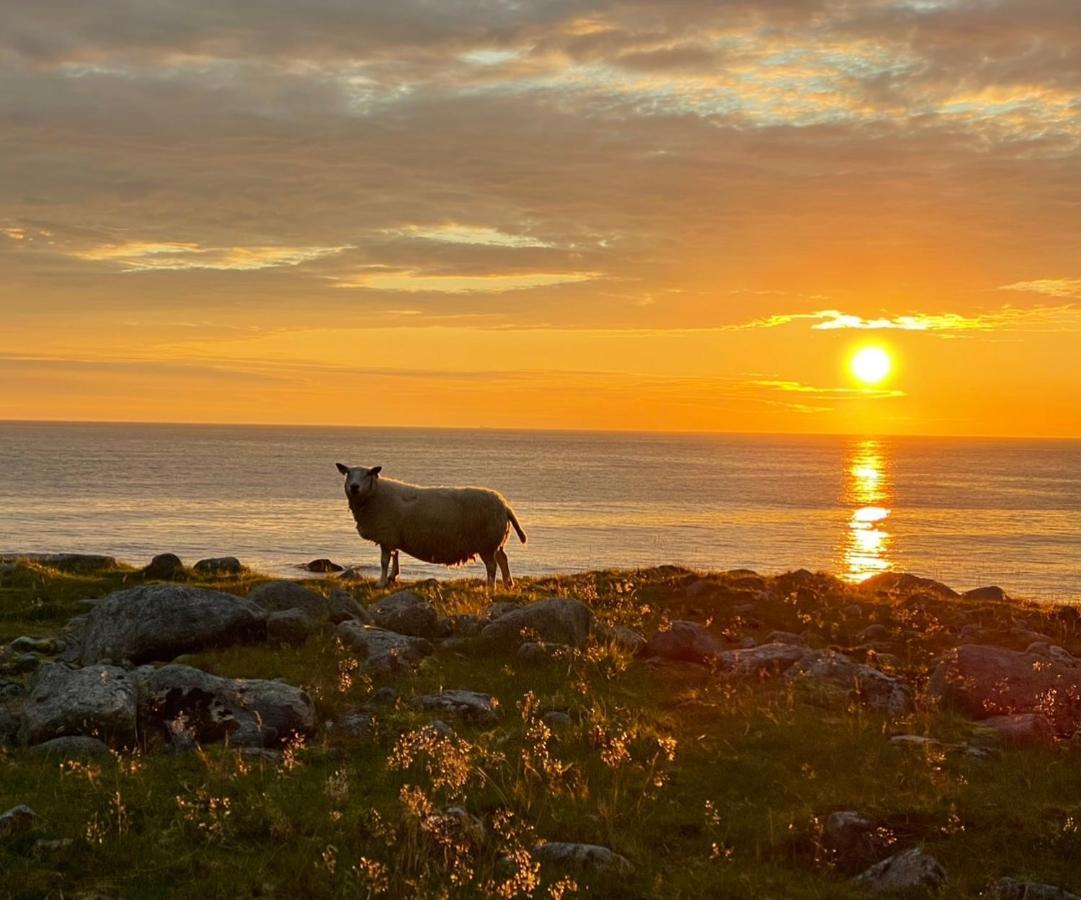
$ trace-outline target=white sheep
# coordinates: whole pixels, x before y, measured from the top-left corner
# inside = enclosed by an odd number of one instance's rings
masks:
[[[381,577],[377,586],[382,587],[395,581],[399,572],[399,550],[425,562],[454,566],[462,564],[479,556],[486,566],[488,589],[494,588],[497,564],[505,586],[512,586],[508,558],[503,548],[512,526],[522,543],[526,543],[526,536],[504,497],[492,490],[472,487],[423,487],[380,476],[382,467],[350,467],[337,462],[337,470],[345,476],[345,493],[360,536],[379,545],[381,549]]]

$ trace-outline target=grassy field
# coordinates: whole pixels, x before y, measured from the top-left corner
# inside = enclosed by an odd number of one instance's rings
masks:
[[[834,810],[856,810],[880,822],[885,842],[898,849],[921,844],[940,860],[950,876],[943,897],[973,897],[998,876],[1024,877],[1081,890],[1081,751],[995,749],[977,725],[936,707],[922,691],[929,669],[964,624],[1039,630],[1076,654],[1081,644],[1075,613],[1014,603],[871,594],[822,579],[813,589],[777,578],[748,612],[745,574],[701,576],[674,568],[524,580],[504,600],[562,596],[582,599],[606,622],[628,625],[647,635],[675,618],[699,621],[732,646],[747,636],[761,642],[773,629],[802,633],[814,647],[837,646],[864,662],[859,634],[873,622],[886,626],[889,651],[879,665],[904,675],[917,690],[917,711],[899,720],[868,711],[843,690],[781,679],[738,682],[696,665],[650,665],[602,642],[538,665],[466,646],[441,646],[413,673],[369,679],[328,630],[301,647],[241,646],[185,657],[183,661],[221,675],[283,679],[309,690],[324,720],[361,707],[375,714],[373,734],[353,738],[329,729],[265,759],[218,745],[174,755],[118,752],[111,761],[57,763],[19,747],[0,747],[0,811],[25,803],[41,817],[35,830],[0,839],[0,897],[534,896],[837,898],[865,896],[848,882],[853,872],[821,845],[822,822]],[[78,574],[23,563],[0,578],[0,640],[56,634],[84,599],[143,582],[138,572],[123,570]],[[439,736],[411,699],[440,688],[465,688],[498,696],[502,714],[496,726],[479,727],[451,720],[455,736]],[[541,870],[530,851],[538,840],[600,843],[631,860],[633,873],[591,878]],[[474,581],[443,583],[435,600],[444,613],[482,612],[492,600]],[[895,746],[888,739],[898,733],[933,736],[943,745]],[[197,583],[243,595],[262,578]],[[384,593],[362,584],[351,589],[364,604]],[[389,685],[398,697],[372,705],[374,692]],[[960,749],[975,744],[994,748],[978,759]],[[565,724],[546,724],[551,710],[567,714]],[[325,593],[332,581],[305,582]]]

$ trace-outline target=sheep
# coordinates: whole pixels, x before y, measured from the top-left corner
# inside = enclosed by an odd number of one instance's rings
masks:
[[[336,467],[345,478],[345,493],[360,536],[379,545],[381,549],[381,575],[377,586],[384,587],[396,580],[399,573],[399,550],[425,562],[456,566],[480,557],[486,566],[488,590],[494,589],[497,564],[507,588],[513,585],[507,556],[503,548],[512,527],[524,545],[527,538],[514,513],[503,496],[489,489],[473,487],[424,487],[381,476],[382,467],[350,467],[337,462]]]

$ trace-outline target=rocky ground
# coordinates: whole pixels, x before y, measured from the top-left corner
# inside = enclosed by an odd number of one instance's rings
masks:
[[[746,570],[704,575],[673,567],[534,579],[490,597],[475,581],[426,582],[383,590],[324,559],[311,565],[328,577],[300,582],[266,580],[229,557],[185,565],[165,554],[138,571],[102,556],[42,555],[0,561],[0,896],[572,896],[856,897],[874,895],[1069,899],[1081,886],[1081,631],[1076,606],[1042,607],[1012,600],[994,586],[960,595],[926,578],[887,573],[855,587],[805,570],[768,578]]]

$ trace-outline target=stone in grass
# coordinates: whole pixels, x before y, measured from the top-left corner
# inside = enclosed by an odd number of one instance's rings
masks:
[[[9,838],[26,832],[34,828],[39,820],[38,815],[26,805],[20,804],[0,814],[0,838]]]
[[[26,636],[20,636],[13,640],[8,646],[13,653],[32,653],[50,656],[56,655],[65,649],[65,642],[55,638],[34,638]]]
[[[276,612],[297,609],[301,610],[309,617],[317,620],[325,618],[328,612],[328,600],[320,594],[295,582],[284,580],[277,580],[258,585],[250,590],[246,598],[268,612]]]
[[[517,652],[518,659],[529,664],[537,664],[551,661],[555,659],[565,658],[572,652],[572,648],[565,644],[530,641],[520,645]]]
[[[988,896],[993,900],[1081,900],[1081,897],[1062,888],[1048,884],[1021,880],[1005,877],[999,879],[991,885]]]
[[[331,593],[327,602],[327,613],[329,621],[336,625],[351,619],[358,621],[364,624],[374,624],[372,617],[365,607],[360,604],[350,592],[341,588],[335,588]]]
[[[227,557],[209,558],[200,560],[193,565],[193,572],[203,576],[236,576],[241,574],[247,569],[236,557],[226,556]]]
[[[902,715],[913,708],[912,691],[908,684],[899,678],[888,675],[875,668],[854,662],[845,655],[832,651],[815,651],[798,660],[785,674],[785,678],[808,678],[833,682],[852,691],[864,705],[872,709],[895,715]]]
[[[183,563],[177,555],[172,553],[164,553],[155,556],[142,571],[145,579],[170,580],[183,573]]]
[[[34,745],[62,736],[97,736],[111,743],[128,744],[135,740],[138,687],[127,671],[113,666],[93,665],[76,670],[55,662],[44,667],[35,679],[29,696],[23,708],[20,739],[23,744]]]
[[[832,812],[824,822],[820,843],[841,869],[849,871],[857,870],[882,857],[889,846],[889,836],[871,819],[851,809]]]
[[[129,661],[136,664],[155,661],[169,661],[182,654],[249,641],[261,640],[266,636],[265,610],[250,601],[222,592],[172,583],[153,583],[111,593],[88,613],[82,633],[80,655],[84,663]]]
[[[437,711],[451,714],[467,722],[482,725],[493,724],[498,718],[499,700],[488,694],[466,690],[451,689],[418,697],[417,701],[422,708],[429,711]]]
[[[892,856],[872,866],[853,880],[853,884],[875,893],[889,893],[921,889],[931,892],[936,892],[942,888],[947,879],[946,872],[936,859],[921,848],[913,848]]]
[[[362,657],[364,670],[385,673],[408,671],[416,667],[422,659],[433,652],[432,644],[425,639],[405,635],[353,621],[345,621],[337,627],[336,634],[343,644]]]
[[[668,630],[658,632],[650,637],[642,651],[644,657],[655,657],[682,662],[704,663],[716,658],[722,653],[722,647],[716,638],[702,626],[694,622],[678,620],[673,622]]]
[[[267,637],[269,642],[276,644],[290,646],[302,646],[316,631],[315,623],[302,609],[290,609],[270,613],[267,618]]]
[[[410,590],[403,590],[383,597],[370,606],[369,611],[376,625],[381,628],[401,634],[429,639],[440,637],[447,630],[437,611],[425,598]]]
[[[548,599],[535,602],[504,613],[485,626],[479,637],[490,647],[512,649],[527,641],[536,640],[582,647],[587,644],[592,630],[593,620],[592,610],[581,601],[564,599]]]
[[[302,567],[308,571],[318,573],[342,572],[345,567],[326,558],[320,558],[310,561]]]
[[[1019,748],[1042,747],[1050,747],[1055,745],[1055,733],[1053,725],[1047,717],[1041,714],[1024,713],[1011,715],[995,716],[982,721],[979,726],[989,729],[997,735],[1006,746]]]
[[[533,854],[542,864],[583,876],[606,874],[628,874],[634,870],[629,860],[606,847],[591,844],[564,842],[546,842],[535,846]]]
[[[105,761],[112,758],[112,754],[108,746],[102,741],[96,738],[84,736],[65,736],[46,741],[33,747],[31,753],[60,761],[73,760],[84,760]]]
[[[374,730],[373,716],[358,712],[352,712],[341,716],[332,722],[328,723],[329,730],[334,733],[356,738],[363,738],[372,737]]]

